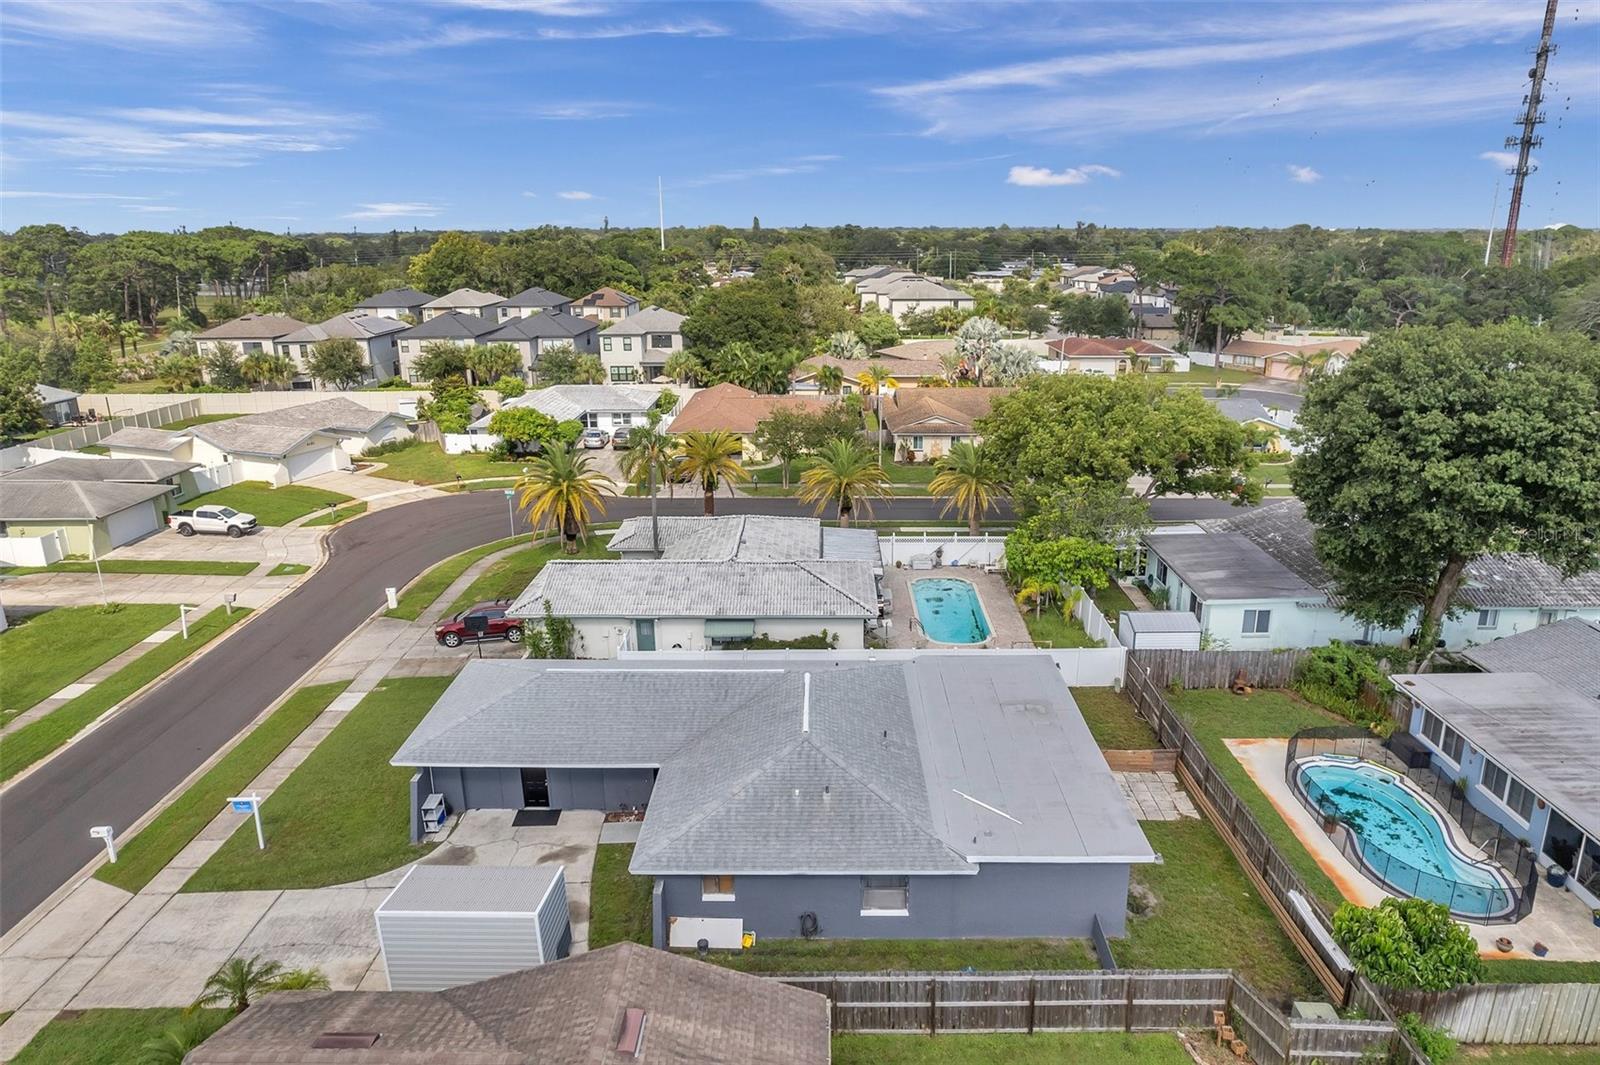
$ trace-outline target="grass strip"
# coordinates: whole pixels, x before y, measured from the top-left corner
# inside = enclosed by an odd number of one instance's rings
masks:
[[[528,541],[524,538],[513,537],[492,542],[443,560],[417,578],[398,596],[398,607],[385,612],[385,616],[409,621],[415,620],[457,579],[473,564],[489,555]]]
[[[598,846],[591,876],[591,908],[588,943],[591,950],[627,941],[651,946],[652,878],[632,875],[627,871],[634,849],[634,844],[605,844]]]
[[[245,481],[186,501],[186,509],[209,505],[223,505],[254,515],[261,526],[283,526],[301,517],[334,504],[343,504],[352,501],[348,495],[302,485],[288,485],[276,488],[259,481]]]
[[[408,782],[415,769],[389,765],[390,758],[450,683],[451,677],[388,678],[352,709],[261,806],[266,849],[258,849],[254,831],[236,831],[180,890],[190,892],[317,888],[362,880],[418,859],[432,848],[411,844]]]
[[[303,574],[309,571],[311,567],[309,565],[292,563],[279,563],[268,572],[266,576],[282,576]]]
[[[171,431],[177,431],[189,428],[193,426],[238,418],[243,415],[236,413],[222,413],[220,414],[204,414],[164,424],[159,429]]]
[[[98,684],[91,690],[11,734],[0,748],[0,781],[7,780],[55,751],[113,707],[124,701],[247,616],[251,611],[236,607],[230,616],[222,606],[189,625],[189,640],[178,636],[158,645]]]
[[[832,1037],[832,1065],[993,1065],[1000,1062],[1015,1065],[1193,1065],[1188,1054],[1174,1035],[1166,1033],[1138,1034],[1108,1033],[941,1033],[933,1038],[918,1034],[840,1034]]]
[[[239,576],[249,574],[259,565],[255,562],[203,561],[198,560],[101,560],[98,571],[105,573],[138,574],[165,574],[219,576]],[[4,575],[15,576],[42,573],[95,573],[97,568],[93,561],[66,560],[43,567],[23,567],[6,570]]]
[[[1600,983],[1600,961],[1553,961],[1538,959],[1501,959],[1485,958],[1482,983]]]
[[[45,1026],[12,1061],[16,1065],[119,1065],[146,1060],[162,1060],[145,1056],[144,1045],[194,1015],[208,1037],[232,1018],[228,1010],[220,1009],[203,1009],[190,1016],[183,1008],[154,1009],[97,1009],[63,1012]]]
[[[354,503],[325,511],[305,521],[301,527],[310,527],[334,525],[367,512],[368,504],[364,501],[359,501]]]
[[[747,972],[890,971],[952,971],[970,967],[977,971],[1078,971],[1098,969],[1098,963],[1087,941],[1070,939],[1019,938],[1015,939],[812,939],[759,939],[748,951],[714,952],[706,959],[722,966]]]
[[[142,889],[215,817],[229,797],[241,793],[348,685],[349,681],[304,687],[296,691],[144,829],[119,847],[119,861],[101,866],[95,873],[97,879],[135,893]]]
[[[5,662],[0,671],[0,720],[27,710],[135,645],[155,631],[177,619],[176,607],[163,604],[113,604],[109,609],[100,606],[62,607],[18,618],[0,637],[0,656]]]
[[[578,559],[611,559],[617,556],[604,547],[605,538],[592,534],[575,555],[565,555],[559,542],[516,551],[497,561],[482,573],[445,608],[443,615],[450,615],[480,602],[514,598],[522,592],[548,561],[559,558]]]

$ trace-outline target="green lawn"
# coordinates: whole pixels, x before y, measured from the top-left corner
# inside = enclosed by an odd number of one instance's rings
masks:
[[[943,1034],[933,1037],[918,1035],[840,1034],[832,1037],[832,1065],[997,1065],[1002,1062],[1006,1065],[1192,1065],[1191,1058],[1172,1034],[1072,1033],[1037,1033],[1033,1035],[998,1033],[994,1034]]]
[[[1311,704],[1290,692],[1267,690],[1241,697],[1223,689],[1204,689],[1166,695],[1171,706],[1185,720],[1217,770],[1256,817],[1263,828],[1313,893],[1331,907],[1344,900],[1342,895],[1223,742],[1227,738],[1274,737],[1286,738],[1304,727],[1349,724],[1343,719]]]
[[[524,538],[515,537],[494,541],[443,560],[412,581],[397,598],[398,606],[385,612],[385,616],[407,620],[415,620],[457,579],[473,564],[489,555],[528,541]]]
[[[335,492],[299,485],[291,485],[275,488],[264,482],[246,481],[186,501],[185,508],[190,509],[204,505],[224,505],[254,515],[262,526],[281,526],[312,512],[349,501],[350,497]]]
[[[451,483],[438,486],[440,490],[453,493],[462,492],[495,491],[503,491],[507,488],[513,488],[518,482],[518,478],[493,478],[487,481],[477,480],[459,484]],[[624,491],[625,496],[637,494],[629,485]]]
[[[1263,484],[1266,496],[1288,496],[1293,494],[1290,479],[1290,472],[1293,466],[1293,458],[1285,454],[1282,461],[1272,461],[1265,460],[1249,473],[1250,480]],[[1273,456],[1274,460],[1279,457]]]
[[[652,878],[632,876],[627,869],[634,850],[633,844],[605,844],[597,848],[591,879],[591,908],[588,943],[591,950],[627,940],[649,946],[652,940],[651,909]]]
[[[1081,971],[1099,968],[1088,942],[1071,939],[913,939],[841,940],[761,939],[749,950],[712,953],[707,959],[725,967],[751,972],[885,971],[952,971],[970,967],[978,971],[1055,970]]]
[[[1119,585],[1113,583],[1104,588],[1092,590],[1088,593],[1108,622],[1115,626],[1121,612],[1139,609]]]
[[[1151,379],[1172,385],[1210,387],[1219,379],[1223,385],[1246,385],[1259,384],[1266,380],[1263,374],[1241,369],[1224,368],[1219,371],[1212,367],[1206,367],[1195,364],[1189,372],[1152,374]]]
[[[96,606],[58,608],[18,618],[0,637],[0,659],[6,664],[0,670],[0,724],[25,711],[136,644],[177,617],[176,607],[164,604],[113,604],[109,610]]]
[[[180,1008],[159,1009],[98,1009],[82,1011],[64,1011],[42,1029],[12,1061],[14,1065],[125,1065],[142,1060],[144,1045],[184,1020],[186,1011]],[[220,1009],[197,1010],[198,1023],[209,1036],[230,1019],[229,1011]]]
[[[1536,959],[1505,959],[1485,958],[1482,983],[1600,983],[1600,961],[1552,961]]]
[[[148,825],[119,846],[119,861],[102,865],[95,874],[98,879],[136,894],[158,873],[223,809],[227,798],[241,793],[349,684],[342,682],[300,688]]]
[[[251,573],[258,566],[256,562],[207,561],[197,560],[127,560],[105,559],[100,561],[99,571],[103,573],[239,576]],[[96,567],[93,561],[65,560],[45,567],[22,567],[5,570],[3,575],[16,576],[40,573],[95,573]]]
[[[333,509],[326,509],[303,523],[302,527],[310,527],[334,525],[367,512],[368,504],[364,501],[357,502]]]
[[[1097,648],[1103,646],[1101,642],[1091,638],[1076,618],[1064,615],[1057,606],[1047,606],[1039,612],[1037,618],[1031,608],[1023,610],[1022,614],[1031,637],[1037,646],[1055,648]]]
[[[383,469],[373,471],[374,475],[389,479],[430,484],[453,481],[457,476],[466,479],[493,477],[519,477],[526,461],[494,462],[484,453],[446,454],[439,444],[414,441],[408,447],[371,457],[372,462],[385,464]]]
[[[307,572],[312,568],[308,565],[293,563],[279,563],[268,572],[266,576],[281,576],[302,574]]]
[[[1457,1054],[1451,1061],[1455,1065],[1593,1065],[1600,1060],[1600,1052],[1592,1045],[1508,1045],[1464,1045],[1459,1047]],[[835,1056],[835,1064],[840,1059]]]
[[[165,424],[159,427],[164,430],[175,431],[185,429],[193,426],[237,418],[242,415],[235,413],[224,413],[222,414],[205,414]]]
[[[586,543],[581,544],[577,556],[565,556],[559,543],[527,548],[509,554],[498,560],[482,573],[441,612],[441,616],[450,615],[480,602],[516,598],[549,560],[561,558],[608,559],[617,557],[603,546],[610,536],[591,534]]]
[[[0,781],[7,780],[54,751],[113,707],[127,699],[249,614],[250,610],[235,607],[230,617],[222,606],[189,623],[189,640],[177,637],[157,645],[82,695],[12,733],[0,747]]]
[[[1128,696],[1108,688],[1072,688],[1071,693],[1097,744],[1104,750],[1133,750],[1154,749],[1160,746],[1155,733],[1147,723],[1137,715]]]
[[[389,678],[367,695],[261,806],[267,848],[259,851],[253,831],[237,831],[183,887],[185,892],[314,888],[345,883],[379,874],[421,857],[430,847],[410,844],[407,783],[415,770],[391,766],[387,762],[449,684],[450,677]]]

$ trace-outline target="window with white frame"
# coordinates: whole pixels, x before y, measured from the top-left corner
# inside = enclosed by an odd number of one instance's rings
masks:
[[[622,350],[626,352],[630,352],[633,350],[632,339],[631,337],[622,337]]]
[[[862,897],[861,914],[866,915],[907,915],[909,910],[909,878],[905,876],[864,876],[862,880]]]
[[[602,350],[608,352],[613,350],[612,338],[608,336],[601,338],[601,342]]]
[[[1246,609],[1243,614],[1242,635],[1265,635],[1269,633],[1271,610]]]
[[[1498,627],[1498,610],[1479,610],[1477,613],[1477,627],[1480,629],[1492,629]]]
[[[1430,711],[1424,709],[1423,720],[1423,735],[1447,758],[1459,765],[1463,747],[1462,737],[1458,733]]]
[[[1166,563],[1158,557],[1156,565],[1156,578],[1157,582],[1164,585],[1168,583],[1169,572]]]
[[[664,333],[656,333],[650,334],[649,341],[649,347],[656,349],[670,349],[672,345],[672,335]]]
[[[702,901],[735,901],[734,877],[730,875],[706,875],[701,877],[702,883]]]
[[[1502,767],[1491,760],[1485,759],[1479,785],[1501,802],[1525,823],[1530,821],[1535,803],[1534,793]]]

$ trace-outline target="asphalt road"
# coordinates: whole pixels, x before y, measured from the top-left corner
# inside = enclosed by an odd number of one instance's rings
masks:
[[[500,491],[484,491],[418,502],[376,512],[335,531],[328,541],[329,560],[313,577],[200,657],[0,795],[0,933],[9,929],[76,873],[103,845],[87,836],[91,826],[109,824],[123,831],[241,730],[382,604],[385,587],[400,587],[441,559],[509,534],[506,502]],[[1151,510],[1158,521],[1224,516],[1234,510],[1228,503],[1214,500],[1157,500]],[[900,498],[877,503],[875,516],[883,520],[923,520],[938,517],[941,502],[924,498]],[[718,498],[717,511],[774,514],[811,513],[789,498]],[[608,517],[625,517],[648,513],[647,501],[621,498],[608,506]],[[661,513],[699,514],[699,496],[660,500]],[[529,528],[518,514],[519,533]]]

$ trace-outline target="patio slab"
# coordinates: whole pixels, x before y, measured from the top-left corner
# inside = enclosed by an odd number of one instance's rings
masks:
[[[1035,646],[1001,574],[984,572],[981,568],[948,566],[935,569],[914,571],[906,568],[885,569],[884,584],[891,597],[891,622],[888,644],[891,649],[937,647],[942,650],[1031,648]],[[991,629],[991,637],[983,644],[961,645],[937,643],[929,640],[919,624],[912,624],[916,617],[910,586],[913,581],[927,578],[960,579],[973,585]]]

